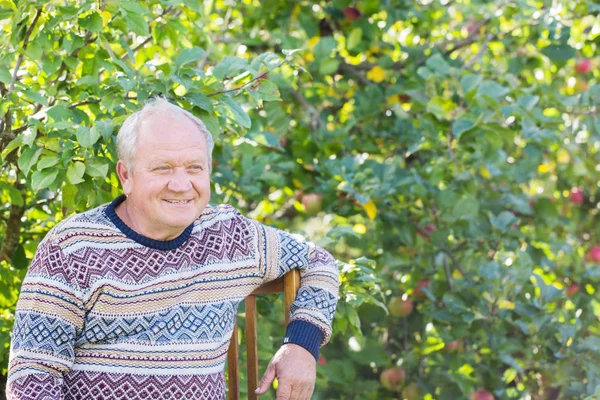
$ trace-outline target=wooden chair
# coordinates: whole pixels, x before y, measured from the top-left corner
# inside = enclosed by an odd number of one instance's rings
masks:
[[[259,377],[258,371],[257,324],[256,301],[256,295],[258,295],[284,292],[285,320],[286,327],[289,322],[289,313],[291,305],[295,299],[300,285],[300,276],[299,271],[294,269],[282,277],[260,287],[254,291],[245,299],[246,327],[247,369],[248,400],[255,400],[259,397],[254,393],[258,386]],[[237,328],[237,319],[236,321],[228,352],[228,376],[229,400],[240,400],[239,373],[239,368],[238,364],[239,354]]]

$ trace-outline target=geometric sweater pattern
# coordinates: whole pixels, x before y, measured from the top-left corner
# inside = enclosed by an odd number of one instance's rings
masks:
[[[299,292],[290,309],[290,322],[283,342],[300,344],[317,358],[320,346],[328,342],[338,297],[339,279],[337,263],[328,252],[299,237],[246,218],[230,205],[207,206],[200,217],[178,237],[169,241],[156,241],[133,232],[116,216],[115,207],[125,199],[121,196],[111,203],[68,218],[54,226],[39,245],[22,285],[16,311],[11,343],[7,389],[7,400],[60,399],[110,400],[174,399],[224,399],[226,394],[224,368],[239,303],[258,287],[283,275],[292,269],[298,269],[301,277]]]

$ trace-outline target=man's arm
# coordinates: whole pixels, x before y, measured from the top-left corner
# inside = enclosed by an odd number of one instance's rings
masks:
[[[66,261],[61,248],[45,239],[38,248],[22,285],[15,315],[15,321],[12,336],[6,393],[8,400],[63,399],[63,376],[72,366],[74,358],[74,345],[77,334],[83,326],[84,312],[81,290],[73,282],[66,268]]]
[[[312,395],[315,378],[315,364],[319,354],[319,348],[330,340],[331,327],[338,299],[339,275],[337,264],[329,253],[300,237],[256,223],[259,234],[266,274],[266,281],[278,278],[295,268],[299,270],[301,279],[298,294],[290,309],[291,318],[283,342],[284,346],[280,349],[271,362],[259,386],[258,394],[265,393],[274,378],[278,377],[279,384],[277,398],[282,399],[293,398],[308,399]]]

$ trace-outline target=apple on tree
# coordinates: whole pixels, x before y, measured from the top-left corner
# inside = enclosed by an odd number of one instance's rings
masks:
[[[400,391],[404,383],[406,378],[404,369],[400,367],[395,367],[386,369],[381,373],[380,377],[380,381],[383,386],[387,389],[391,391]]]
[[[345,16],[347,20],[353,21],[358,19],[362,16],[359,10],[353,7],[347,7],[342,11]]]
[[[472,393],[469,399],[470,400],[495,400],[494,396],[489,392],[484,390],[479,390],[477,391]]]
[[[305,208],[307,214],[312,215],[316,214],[322,210],[322,205],[323,195],[319,193],[310,193],[308,194],[304,194],[301,201]]]
[[[576,71],[580,74],[586,74],[592,71],[593,66],[591,61],[588,59],[584,59],[577,63],[575,67]]]
[[[402,398],[405,400],[419,400],[423,399],[424,395],[425,395],[423,391],[419,386],[418,384],[414,383],[409,383],[402,391]]]
[[[586,256],[586,260],[591,262],[600,263],[600,246],[594,245],[588,252]]]
[[[414,298],[422,298],[426,297],[425,293],[423,292],[421,288],[429,288],[430,282],[429,280],[422,279],[417,282],[417,286],[413,291],[412,293]]]
[[[411,314],[413,310],[414,306],[410,300],[404,300],[400,297],[392,297],[388,303],[388,307],[392,315],[398,317],[405,317]]]
[[[577,284],[571,284],[566,290],[566,295],[567,297],[571,297],[575,295],[580,290],[580,286]]]
[[[575,204],[581,204],[585,202],[585,196],[583,190],[580,188],[576,187],[571,189],[570,196],[570,201]]]

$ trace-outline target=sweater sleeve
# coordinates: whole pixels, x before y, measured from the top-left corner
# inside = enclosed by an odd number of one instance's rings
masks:
[[[66,261],[61,248],[45,239],[39,246],[22,285],[16,309],[10,351],[6,392],[8,400],[53,400],[62,399],[63,376],[72,367],[74,359],[74,343],[83,326],[84,312],[81,292],[77,286],[71,283]]]
[[[325,250],[297,235],[293,235],[281,230],[265,226],[256,222],[263,249],[262,254],[266,270],[265,283],[283,276],[292,269],[298,269],[300,273],[300,287],[297,296],[290,309],[290,322],[287,327],[283,344],[292,343],[300,345],[306,349],[318,360],[320,347],[329,341],[331,334],[331,328],[338,299],[339,283],[339,270],[335,259]]]

